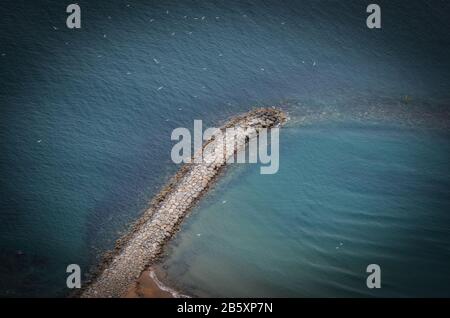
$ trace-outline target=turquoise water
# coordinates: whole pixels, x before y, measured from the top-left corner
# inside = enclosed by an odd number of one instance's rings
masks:
[[[420,132],[407,128],[355,123],[329,123],[304,127],[287,128],[282,133],[279,173],[272,176],[260,175],[257,166],[232,169],[229,174],[193,213],[169,248],[166,259],[159,267],[167,273],[167,283],[196,296],[249,297],[363,297],[367,296],[390,297],[412,297],[449,296],[450,270],[449,214],[450,206],[448,155],[450,148],[448,133]],[[382,287],[379,291],[366,288],[366,266],[374,263],[381,266]]]
[[[449,3],[443,0],[425,4],[421,1],[378,1],[383,9],[383,30],[367,30],[365,4],[360,1],[138,1],[78,2],[82,9],[82,30],[70,30],[65,27],[66,4],[59,1],[6,1],[1,4],[0,36],[0,296],[65,296],[69,292],[65,286],[66,265],[77,262],[86,274],[142,211],[155,193],[178,168],[170,162],[171,132],[176,127],[193,127],[193,119],[202,119],[205,126],[218,125],[231,116],[258,106],[278,105],[290,113],[292,126],[284,132],[283,145],[292,144],[292,148],[284,148],[279,174],[261,179],[253,166],[231,170],[229,182],[237,189],[245,188],[248,194],[242,204],[267,208],[279,201],[258,196],[264,187],[293,203],[290,208],[276,212],[284,215],[270,220],[272,240],[280,255],[272,254],[267,269],[251,269],[254,283],[269,271],[284,271],[286,275],[269,275],[265,282],[267,294],[307,295],[300,277],[299,257],[281,255],[304,252],[311,271],[321,266],[336,267],[335,256],[354,251],[355,258],[346,258],[354,267],[346,275],[361,275],[364,252],[379,257],[377,244],[387,247],[382,251],[399,264],[412,258],[429,259],[434,265],[415,279],[424,282],[447,278],[448,254],[427,247],[430,241],[443,248],[450,239],[449,224],[442,214],[449,207],[444,197],[448,192],[448,170],[442,162],[449,162],[446,146],[449,125],[450,73]],[[234,218],[234,242],[222,241],[234,252],[232,261],[242,265],[238,255],[262,268],[265,263],[257,244],[240,244],[250,233],[261,233],[268,223],[254,223]],[[410,236],[398,242],[374,241],[349,229],[345,241],[336,234],[353,214],[361,226],[373,226],[376,213],[381,213],[387,239],[406,231]],[[179,285],[200,294],[232,293],[223,275],[216,289],[182,276],[173,264],[169,272]],[[310,278],[311,294],[323,287],[324,294],[348,295],[348,281],[313,283],[320,276]],[[296,238],[300,228],[329,238],[314,238],[329,244],[313,252],[312,243],[301,245]],[[174,255],[184,267],[189,263],[176,253],[205,248],[189,243],[189,230],[195,224],[186,223],[184,243]],[[360,152],[361,159],[349,167],[333,157]],[[229,190],[218,187],[208,204],[221,207],[221,195],[229,195]],[[398,221],[405,208],[416,212],[409,222]],[[307,191],[308,205],[288,192]],[[323,168],[340,162],[343,166],[323,177]],[[299,170],[292,159],[301,154],[312,157],[297,158],[309,169]],[[327,191],[335,182],[346,182],[341,192]],[[436,183],[422,185],[428,174],[441,176]],[[416,275],[423,264],[407,262]],[[404,277],[408,271],[391,273],[387,269],[386,276]],[[198,223],[212,215],[198,210]],[[332,206],[341,213],[325,219]],[[340,127],[338,123],[359,123],[360,127]],[[228,209],[239,200],[230,198],[223,207]],[[289,275],[295,284],[280,287]],[[429,291],[420,284],[411,294]],[[334,247],[342,241],[344,246],[338,255]],[[300,222],[301,212],[312,216]],[[398,246],[411,247],[401,255]],[[242,213],[242,206],[226,213]],[[297,228],[289,226],[294,219],[301,225]],[[276,238],[285,237],[284,249]],[[199,274],[195,263],[188,269]],[[389,140],[401,147],[396,152]],[[301,182],[309,176],[309,187]],[[211,218],[211,225],[223,219]],[[375,179],[366,183],[367,174]],[[228,268],[230,282],[234,272]],[[336,146],[348,151],[337,152]]]

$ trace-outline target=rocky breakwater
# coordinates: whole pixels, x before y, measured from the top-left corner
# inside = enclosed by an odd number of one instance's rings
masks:
[[[241,150],[249,140],[257,135],[261,128],[271,128],[282,124],[286,119],[285,113],[279,109],[271,108],[260,108],[235,117],[230,120],[219,129],[223,131],[230,127],[247,129],[254,128],[252,135],[236,136],[237,142],[231,144],[227,142],[222,142],[217,138],[212,137],[204,143],[202,148],[204,160],[199,163],[191,163],[183,165],[177,173],[153,200],[149,208],[134,225],[129,233],[117,241],[115,249],[106,256],[94,277],[80,293],[80,297],[119,297],[125,294],[129,288],[144,270],[158,259],[166,242],[175,234],[188,211],[208,190],[226,164],[228,158],[235,155],[237,151]]]

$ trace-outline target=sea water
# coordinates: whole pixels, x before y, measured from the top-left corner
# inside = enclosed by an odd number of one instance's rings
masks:
[[[282,150],[279,174],[261,177],[257,166],[232,167],[217,188],[192,214],[169,250],[167,261],[167,281],[197,295],[361,295],[370,292],[364,288],[365,266],[370,262],[381,264],[384,295],[447,295],[449,226],[448,217],[448,111],[450,80],[449,4],[442,0],[429,4],[418,1],[378,1],[382,9],[382,30],[371,30],[366,27],[366,4],[360,1],[137,1],[110,1],[106,4],[81,1],[82,29],[66,29],[66,3],[51,0],[31,2],[3,1],[1,6],[0,47],[0,296],[65,296],[70,292],[66,287],[66,266],[75,262],[85,275],[147,206],[152,197],[178,167],[170,161],[171,131],[178,127],[193,128],[193,119],[202,119],[205,126],[217,126],[232,116],[257,106],[278,105],[290,113],[291,122],[281,133]]]
[[[450,215],[448,155],[450,150],[449,135],[430,132],[418,133],[414,130],[390,126],[349,123],[327,124],[285,129],[281,140],[280,171],[274,176],[260,175],[255,166],[232,168],[227,175],[195,210],[167,251],[167,258],[160,267],[168,273],[168,283],[195,296],[240,297],[322,297],[367,296],[392,297],[449,296],[450,270],[450,248],[449,233]],[[381,269],[381,290],[368,289],[366,283],[368,264],[378,264]]]

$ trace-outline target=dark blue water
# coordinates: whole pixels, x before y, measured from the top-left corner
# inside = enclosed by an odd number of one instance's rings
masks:
[[[317,182],[303,191],[312,191],[308,214],[326,203],[324,196],[329,179],[321,179],[319,153],[327,154],[339,144],[348,151],[330,153],[341,156],[350,151],[359,151],[362,157],[383,153],[384,165],[376,161],[365,162],[364,168],[349,166],[341,173],[328,176],[337,182],[345,174],[349,187],[360,189],[363,193],[333,193],[334,197],[355,195],[357,207],[348,206],[351,199],[332,202],[343,215],[334,213],[337,224],[347,222],[352,211],[367,211],[358,216],[359,224],[373,224],[374,210],[381,211],[379,223],[397,233],[404,225],[409,230],[398,245],[392,242],[374,246],[349,228],[347,238],[360,246],[345,259],[352,264],[365,263],[361,245],[375,255],[378,248],[389,246],[387,255],[399,262],[428,255],[433,265],[417,279],[434,282],[435,275],[444,282],[448,263],[449,222],[444,216],[448,209],[448,150],[450,67],[449,6],[446,1],[378,1],[382,8],[382,30],[368,30],[365,25],[365,3],[358,1],[199,1],[186,3],[178,1],[110,1],[106,4],[79,1],[82,11],[82,30],[70,30],[65,27],[65,4],[57,1],[4,1],[1,7],[0,40],[0,292],[2,296],[65,296],[65,267],[71,263],[80,264],[85,273],[145,208],[147,203],[176,168],[170,161],[170,132],[176,127],[192,127],[193,119],[203,119],[206,125],[217,125],[228,117],[256,106],[279,105],[291,113],[291,129],[303,128],[302,123],[329,123],[313,145],[298,144],[282,163],[301,152],[302,145],[317,153],[308,175]],[[346,281],[318,284],[313,277],[308,290],[291,285],[279,290],[274,284],[282,278],[274,275],[268,284],[267,294],[300,295],[347,295]],[[378,194],[375,201],[360,200],[360,195],[371,196],[376,189],[388,187],[400,173],[406,184],[421,184],[439,174],[443,179],[430,186],[415,186],[417,191],[395,194],[399,187]],[[391,274],[399,279],[389,292],[396,295],[426,294],[430,290],[420,284],[405,294],[400,286],[401,276],[398,269]],[[198,281],[184,281],[180,276],[180,285],[192,283],[202,294],[235,293],[223,285],[212,290]],[[330,224],[313,218],[314,225],[308,232],[334,236]],[[270,223],[276,236],[285,233],[290,220],[285,215]],[[407,146],[408,153],[385,150],[391,139]],[[330,253],[322,252],[322,266],[333,266],[335,238]],[[404,209],[411,209],[413,200],[418,200],[412,218],[398,218]],[[425,230],[441,249],[429,249],[424,236]],[[285,262],[295,270],[285,272],[299,280],[297,261]],[[365,173],[386,176],[372,184],[364,178]],[[280,172],[275,178],[288,187],[293,181]],[[362,126],[355,135],[353,126],[333,125],[357,121]],[[440,222],[423,223],[422,210]],[[328,141],[327,135],[341,136],[344,144]],[[268,261],[267,266],[278,272],[284,269]],[[404,254],[398,252],[406,244],[414,246]],[[261,263],[261,256],[255,251],[253,262]],[[313,127],[309,136],[311,143],[316,137]],[[306,248],[296,241],[291,248]],[[410,265],[417,274],[420,263]],[[238,178],[232,188],[242,187]],[[377,130],[364,128],[378,123]],[[449,295],[444,288],[435,293]],[[293,206],[306,207],[298,202]]]

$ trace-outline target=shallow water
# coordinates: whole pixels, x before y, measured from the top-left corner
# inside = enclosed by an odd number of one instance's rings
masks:
[[[251,296],[270,297],[296,296],[301,297],[386,296],[404,297],[449,296],[450,270],[448,265],[450,258],[450,209],[448,156],[450,145],[448,133],[424,132],[392,126],[329,122],[305,127],[288,128],[282,132],[279,173],[275,175],[260,175],[257,167],[253,166],[232,168],[229,174],[192,214],[170,246],[167,258],[160,266],[167,271],[168,283],[195,296],[247,297]],[[368,264],[380,264],[382,274],[382,289],[372,291],[366,287],[366,268]]]

